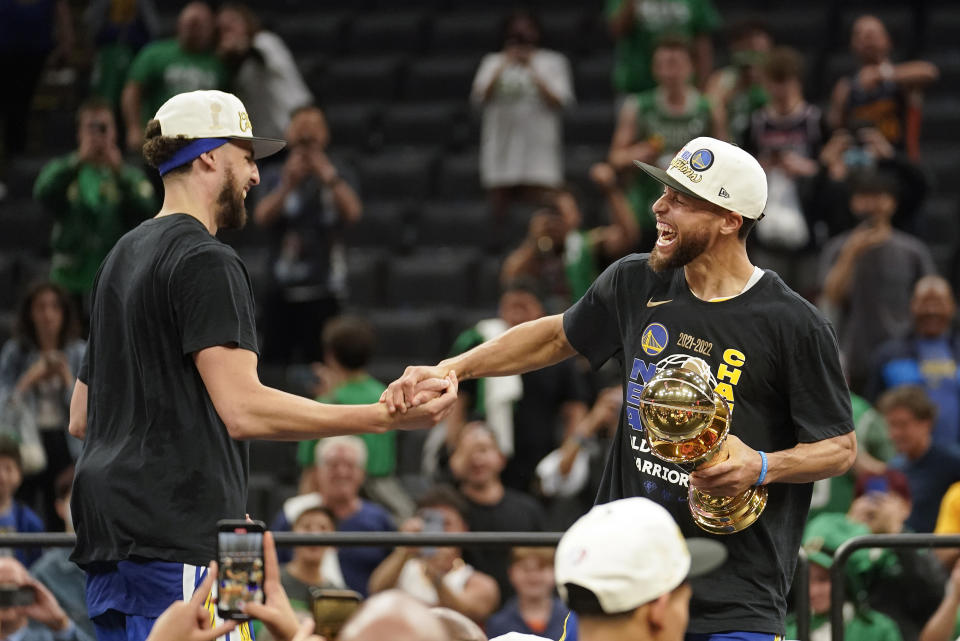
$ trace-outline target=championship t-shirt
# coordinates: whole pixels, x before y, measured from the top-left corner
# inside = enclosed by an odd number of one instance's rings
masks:
[[[832,328],[815,308],[791,290],[770,270],[752,287],[738,296],[718,302],[701,301],[690,292],[682,268],[656,273],[647,265],[647,255],[631,255],[609,266],[583,298],[564,314],[564,329],[570,344],[597,368],[612,356],[621,363],[624,381],[624,412],[608,457],[597,500],[599,504],[626,497],[644,496],[668,508],[686,536],[715,538],[726,546],[729,560],[713,574],[695,580],[688,633],[713,633],[733,630],[783,634],[787,598],[811,496],[811,484],[770,483],[768,505],[756,523],[738,533],[717,536],[706,533],[695,524],[687,506],[689,471],[650,454],[640,417],[638,399],[661,359],[677,353],[705,360],[719,383],[715,389],[731,406],[731,431],[753,449],[772,452],[848,433],[853,430],[849,396],[840,367],[836,339]]]
[[[71,506],[78,541],[71,559],[83,567],[129,559],[142,559],[204,565],[215,557],[217,520],[244,518],[247,495],[248,446],[231,438],[212,404],[192,355],[207,347],[227,345],[257,352],[253,295],[247,272],[235,251],[212,236],[198,219],[182,213],[147,220],[121,238],[107,257],[94,283],[88,347],[78,378],[88,385],[88,418],[85,444],[77,463]]]

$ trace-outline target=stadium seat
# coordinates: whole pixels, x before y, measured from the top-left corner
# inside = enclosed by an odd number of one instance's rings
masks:
[[[399,256],[391,259],[386,270],[386,301],[389,306],[405,307],[468,306],[473,299],[476,276],[477,253],[461,249],[454,251],[422,251],[410,256]]]
[[[503,261],[500,256],[489,256],[483,258],[478,268],[476,295],[474,302],[475,306],[493,309],[497,307],[501,291],[500,274]]]
[[[53,158],[49,155],[35,156],[17,156],[9,158],[6,172],[3,178],[8,190],[7,199],[32,198],[34,183],[41,169]]]
[[[922,148],[923,163],[936,179],[933,188],[933,193],[943,195],[955,195],[960,194],[960,182],[956,177],[956,144],[945,141],[937,144],[929,143]]]
[[[923,141],[955,140],[960,139],[960,99],[954,96],[945,98],[939,97],[931,97],[924,102],[923,109],[923,121],[921,133]]]
[[[376,123],[379,116],[379,107],[374,103],[353,103],[349,104],[335,104],[324,109],[330,130],[331,140],[334,149],[343,146],[363,150],[368,149],[371,143]]]
[[[409,238],[411,234],[407,220],[408,214],[407,208],[403,204],[391,201],[366,201],[363,206],[363,214],[359,221],[346,228],[345,235],[345,241],[348,247],[372,247],[388,249],[400,249],[409,243]]]
[[[333,61],[328,65],[322,83],[316,91],[318,102],[326,105],[336,103],[372,101],[389,102],[396,98],[399,86],[400,71],[403,61],[402,57],[393,55],[367,58],[346,58]]]
[[[613,99],[612,76],[613,61],[609,54],[599,54],[579,61],[574,67],[574,92],[578,101],[589,103],[598,103],[604,101],[609,103],[611,112],[614,112]]]
[[[556,9],[549,12],[544,12],[540,17],[542,31],[541,40],[542,47],[568,53],[579,51],[580,37],[585,27],[585,18],[582,10],[574,9]]]
[[[275,31],[295,54],[338,54],[343,51],[345,44],[345,30],[349,21],[348,13],[341,11],[330,11],[328,12],[313,12],[302,14],[280,14],[275,21],[269,21]]]
[[[419,53],[424,49],[425,35],[425,18],[421,11],[408,12],[395,10],[365,14],[357,17],[348,31],[348,51],[357,55],[379,54],[388,52]]]
[[[440,317],[436,311],[428,309],[418,310],[409,310],[385,309],[368,312],[367,317],[374,327],[377,337],[376,355],[377,361],[390,360],[409,363],[435,362],[443,357],[449,348],[449,340]],[[383,375],[381,371],[376,374]]]
[[[564,140],[566,144],[579,145],[591,145],[608,144],[612,138],[615,122],[615,115],[613,105],[607,101],[599,102],[583,102],[570,106],[564,114]]]
[[[464,105],[469,99],[473,79],[481,58],[475,55],[459,57],[425,58],[412,63],[409,67],[402,95],[408,100],[420,102],[439,101],[449,101]]]
[[[480,183],[478,153],[475,149],[452,155],[447,155],[440,164],[437,188],[436,192],[439,197],[452,200],[479,199],[484,198],[484,191]]]
[[[53,220],[52,216],[40,202],[27,198],[0,200],[0,251],[34,251],[45,253],[49,247]]]
[[[957,47],[957,35],[960,31],[960,6],[951,2],[942,6],[930,8],[927,17],[926,26],[920,48],[924,54],[930,54]]]
[[[382,303],[384,290],[383,277],[383,253],[376,249],[364,247],[347,249],[347,302],[350,307],[369,308]]]
[[[381,129],[381,144],[388,147],[395,146],[419,146],[428,145],[442,147],[451,147],[455,141],[454,130],[455,115],[459,108],[450,103],[443,102],[439,103],[426,103],[394,104],[387,107],[384,112]]]
[[[436,54],[457,54],[470,53],[479,56],[485,53],[499,50],[501,46],[501,25],[503,18],[502,12],[498,10],[478,11],[456,11],[436,18],[433,25],[431,43],[431,50]]]
[[[929,199],[922,208],[917,221],[918,234],[926,243],[944,245],[956,248],[960,247],[960,226],[958,226],[958,215],[960,215],[960,200],[955,196],[942,196]]]
[[[359,165],[365,198],[419,200],[427,196],[432,186],[433,178],[432,174],[436,159],[436,151],[407,149],[400,151],[388,151],[361,159]]]
[[[494,249],[496,242],[496,232],[488,205],[485,201],[479,201],[460,201],[430,202],[423,205],[419,210],[415,226],[418,247],[472,247],[482,250]]]

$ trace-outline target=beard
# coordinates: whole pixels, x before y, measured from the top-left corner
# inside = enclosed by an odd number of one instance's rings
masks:
[[[226,171],[224,182],[216,201],[216,220],[218,229],[240,229],[245,225],[247,217],[243,195],[237,186],[235,176],[229,167]]]
[[[656,272],[683,267],[699,257],[709,246],[710,238],[709,230],[701,228],[689,231],[685,237],[678,237],[676,247],[670,256],[661,256],[656,245],[649,256],[648,265]]]

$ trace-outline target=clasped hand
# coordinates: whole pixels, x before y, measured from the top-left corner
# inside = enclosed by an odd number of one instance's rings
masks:
[[[709,467],[694,471],[690,476],[690,481],[693,486],[709,495],[718,496],[734,496],[748,489],[756,483],[759,477],[762,464],[759,452],[750,447],[735,435],[729,434],[726,441],[725,449],[729,456],[726,460]]]

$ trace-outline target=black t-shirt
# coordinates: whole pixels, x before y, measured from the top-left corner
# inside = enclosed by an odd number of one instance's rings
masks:
[[[213,237],[197,219],[182,213],[148,220],[121,238],[105,260],[94,282],[89,343],[79,377],[88,387],[88,422],[84,446],[77,464],[71,504],[78,543],[71,558],[83,567],[132,558],[205,564],[215,557],[217,519],[243,518],[247,499],[248,445],[232,440],[211,402],[191,354],[210,346],[231,345],[257,352],[253,296],[247,272],[234,250]]]
[[[538,532],[544,529],[544,516],[542,508],[538,502],[530,496],[506,486],[503,498],[495,505],[485,505],[477,503],[467,498],[468,509],[465,519],[471,532]],[[464,549],[463,554],[465,560],[477,569],[492,576],[499,584],[502,600],[509,598],[515,592],[508,578],[509,548],[476,547]]]
[[[722,302],[703,302],[689,291],[682,268],[655,274],[647,265],[647,255],[633,255],[617,261],[600,276],[583,298],[564,314],[564,328],[570,344],[597,367],[613,356],[621,362],[624,379],[624,410],[618,432],[609,453],[597,501],[601,503],[632,496],[646,496],[669,509],[686,536],[711,536],[695,525],[687,507],[688,475],[679,465],[664,462],[650,453],[639,417],[637,399],[645,381],[653,375],[657,363],[670,354],[684,354],[705,359],[719,382],[717,391],[732,403],[731,431],[755,449],[771,452],[851,432],[853,428],[848,392],[841,371],[834,331],[818,311],[787,287],[775,273],[768,271],[750,290]],[[720,570],[695,582],[689,633],[712,633],[734,630],[783,634],[787,592],[791,583],[813,484],[769,484],[769,500],[758,522],[738,533],[715,537],[727,547],[729,558]]]

